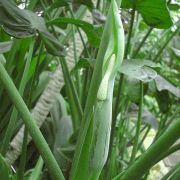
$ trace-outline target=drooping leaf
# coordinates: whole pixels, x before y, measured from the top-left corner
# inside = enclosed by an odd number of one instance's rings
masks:
[[[89,41],[91,44],[92,45],[96,47],[99,47],[100,39],[100,35],[99,37],[98,32],[99,28],[96,27],[91,24],[86,22],[82,20],[70,18],[59,18],[52,20],[47,23],[47,25],[54,25],[62,27],[62,25],[74,24],[75,25],[78,27],[79,27],[85,32],[87,36]]]
[[[0,54],[5,53],[9,51],[10,51],[12,45],[12,41],[8,41],[4,42],[0,42]]]
[[[167,3],[166,0],[137,0],[135,6],[137,10],[142,16],[145,22],[150,26],[155,27],[153,28],[165,29],[169,28],[173,24],[167,7]],[[134,6],[134,0],[122,0],[122,7],[125,8],[133,8]]]
[[[0,0],[0,25],[2,26],[6,33],[16,38],[25,38],[29,36],[33,36],[39,33],[41,37],[44,42],[46,48],[49,53],[56,56],[63,56],[65,55],[64,50],[64,48],[52,34],[50,34],[46,27],[46,26],[45,22],[43,18],[30,11],[26,10],[19,9],[13,1]]]
[[[33,28],[32,27],[27,15],[24,10],[19,9],[14,2],[15,1],[10,0],[8,1],[4,0],[0,0],[0,24],[5,31],[10,35],[17,38],[24,38],[30,36],[31,36],[35,33]]]
[[[0,178],[4,180],[10,180],[10,172],[9,168],[1,154],[0,155]]]
[[[179,98],[180,98],[180,89],[176,87],[168,81],[161,76],[159,75],[157,75],[155,79],[156,86],[158,90],[159,91],[166,90],[170,92]]]
[[[144,82],[148,82],[154,79],[157,75],[156,71],[149,67],[156,67],[158,66],[154,63],[148,60],[138,60],[132,59],[134,60],[127,60],[123,61],[123,62],[120,68],[120,72],[124,74],[133,78],[139,79],[140,80]]]

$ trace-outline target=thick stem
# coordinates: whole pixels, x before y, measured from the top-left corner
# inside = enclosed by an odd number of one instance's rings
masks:
[[[135,58],[138,54],[140,50],[144,44],[151,32],[152,32],[153,28],[151,26],[148,31],[142,40],[140,44],[136,50],[133,54],[133,58]]]
[[[14,128],[15,125],[17,120],[18,113],[15,107],[14,106],[10,119],[5,135],[5,137],[4,137],[1,149],[1,153],[4,155],[5,155],[8,148],[9,143],[12,136],[12,135]],[[27,83],[27,79],[30,66],[33,52],[34,45],[34,41],[29,48],[29,53],[28,58],[26,62],[24,70],[21,81],[20,85],[19,90],[20,95],[23,96],[25,88]]]
[[[143,82],[140,81],[140,100],[139,105],[138,118],[136,126],[136,132],[135,137],[134,144],[130,160],[130,164],[132,164],[134,161],[137,153],[139,141],[140,131],[142,120],[142,116],[143,100]]]
[[[170,37],[169,35],[169,37],[164,44],[159,50],[155,57],[154,57],[153,61],[157,61],[160,56],[161,55],[163,51],[172,39],[179,31],[180,27],[180,26],[179,24],[177,28],[171,35]]]
[[[151,145],[147,151],[125,171],[121,178],[121,180],[125,180],[134,179],[134,180],[139,179],[143,176],[145,172],[146,172],[156,163],[158,158],[159,158],[159,154],[161,154],[167,151],[167,148],[168,150],[180,136],[179,132],[180,126],[180,121],[174,121],[170,127],[168,128],[166,132],[159,137],[155,143]]]

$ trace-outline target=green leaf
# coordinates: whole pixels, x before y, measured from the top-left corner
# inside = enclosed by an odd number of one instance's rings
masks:
[[[161,76],[159,75],[157,75],[157,77],[155,79],[156,86],[158,90],[159,91],[166,90],[170,92],[179,98],[180,98],[180,89],[176,87],[168,81]]]
[[[7,41],[5,42],[0,42],[0,54],[5,53],[9,51],[10,51],[10,50],[12,46],[12,41]]]
[[[123,90],[123,94],[132,102],[138,103],[140,99],[140,85],[139,80],[136,79],[131,77],[126,77],[125,80],[125,85]],[[132,90],[133,88],[133,92]]]
[[[9,179],[10,171],[10,170],[7,164],[1,154],[0,155],[0,178],[4,180],[9,180],[10,178]]]
[[[89,68],[87,67],[93,68],[95,61],[96,60],[92,60],[87,58],[81,58],[76,64],[75,66],[71,71],[72,74],[76,73],[77,71],[83,68]]]
[[[48,9],[47,11],[49,12],[54,9],[61,7],[68,6],[71,2],[72,4],[72,0],[56,0]]]
[[[39,32],[40,36],[44,42],[46,48],[49,53],[56,56],[63,56],[65,55],[64,48],[54,36],[47,30],[45,22],[43,18],[30,11],[26,10],[19,9],[14,2],[10,1],[2,0],[0,0],[0,25],[2,26],[6,33],[16,38],[24,38],[30,36],[36,35]]]
[[[6,60],[4,56],[1,54],[0,55],[0,61],[3,65],[6,64]]]
[[[0,2],[0,24],[5,31],[10,35],[17,38],[24,38],[30,36],[32,36],[35,32],[33,28],[31,26],[30,22],[26,13],[25,10],[23,10],[19,9],[13,1],[9,0],[10,1],[2,0]]]
[[[143,60],[129,59],[131,60],[127,60],[123,61],[123,62],[120,68],[120,72],[130,77],[135,78],[144,82],[148,82],[156,78],[157,74],[156,71],[149,67],[156,67],[158,66],[154,63],[148,60]]]
[[[145,22],[150,26],[161,29],[166,29],[171,27],[173,23],[168,10],[166,0],[136,0],[136,2],[135,6],[137,10],[142,16]],[[122,7],[125,8],[133,8],[134,6],[134,0],[122,0]]]
[[[82,4],[87,6],[89,9],[93,9],[94,5],[93,7],[93,4],[91,0],[74,0],[73,3],[82,5]]]
[[[168,91],[167,90],[163,90],[161,91],[157,91],[157,95],[156,96],[157,102],[159,106],[160,111],[163,113],[168,113],[169,112],[170,104],[171,104],[170,100],[171,102]]]
[[[92,45],[96,47],[99,47],[100,41],[100,35],[98,34],[99,28],[96,27],[91,24],[86,22],[82,20],[70,18],[65,18],[61,17],[63,18],[58,18],[50,21],[46,23],[48,24],[46,25],[54,25],[62,27],[62,25],[66,25],[71,24],[76,25],[76,26],[81,28],[86,34],[87,35],[88,39],[91,44]]]

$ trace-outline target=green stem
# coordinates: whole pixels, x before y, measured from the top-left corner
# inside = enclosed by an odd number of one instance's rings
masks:
[[[88,57],[90,57],[90,54],[87,47],[82,35],[82,34],[78,26],[77,29],[77,30],[81,39],[84,49]],[[71,15],[73,19],[76,19],[75,15],[72,10],[72,9],[69,5],[69,10]]]
[[[41,175],[41,173],[43,166],[44,163],[42,158],[40,156],[38,160],[38,161],[32,173],[31,174],[30,178],[28,179],[31,180],[39,180]]]
[[[140,50],[144,44],[151,32],[152,32],[153,28],[151,26],[148,31],[142,40],[140,44],[136,50],[133,54],[133,58],[135,58],[138,54]]]
[[[169,179],[175,180],[179,180],[180,176],[180,163],[179,163],[173,167],[161,180],[171,180]]]
[[[135,16],[135,11],[136,13],[135,6],[132,11],[131,19],[129,33],[128,32],[128,37],[125,51],[124,58],[125,59],[127,59],[128,54],[130,46],[131,40],[133,29],[134,22]]]
[[[27,107],[19,93],[4,67],[0,61],[0,80],[4,86],[10,98],[14,104],[22,118],[35,143],[35,144],[43,158],[46,164],[53,179],[62,180],[64,180],[64,177],[52,153],[41,132],[37,126]]]
[[[60,61],[62,68],[63,73],[65,82],[66,84],[68,96],[70,102],[71,108],[72,113],[74,121],[74,128],[75,130],[79,127],[82,117],[83,112],[82,109],[77,93],[76,89],[72,80],[70,76],[70,75],[65,59],[61,59]]]
[[[4,155],[5,155],[8,148],[9,143],[13,133],[13,130],[17,120],[18,113],[15,107],[14,106],[10,119],[10,121],[7,128],[4,139],[3,140],[3,141],[1,149],[1,153]],[[23,96],[27,81],[28,74],[29,70],[32,57],[34,45],[34,41],[33,43],[31,43],[29,50],[28,58],[26,62],[26,63],[22,77],[20,85],[19,90],[20,95]]]
[[[138,146],[138,149],[140,149],[142,145],[148,134],[151,129],[151,126],[149,125],[148,124],[147,129],[143,137]]]
[[[75,64],[77,64],[78,60],[78,58],[76,50],[76,44],[75,33],[74,26],[72,26],[73,34],[73,46],[74,56]],[[80,80],[79,71],[77,71],[75,75],[77,83],[77,92],[79,96],[80,94]]]
[[[179,133],[180,125],[180,121],[174,121],[168,128],[159,138],[155,143],[151,145],[145,153],[140,156],[138,160],[133,163],[124,173],[121,178],[121,180],[125,180],[134,179],[134,180],[139,179],[143,176],[145,172],[146,172],[155,164],[157,159],[158,159],[159,155],[167,151],[167,149],[173,145],[176,140],[180,137]]]
[[[162,47],[161,47],[156,55],[153,60],[154,62],[157,61],[158,57],[159,58],[163,51],[172,39],[179,31],[180,29],[180,24],[175,31],[171,34]]]
[[[140,100],[139,105],[138,118],[136,126],[136,132],[134,142],[134,144],[130,160],[130,164],[132,164],[134,161],[137,153],[139,141],[140,131],[142,120],[142,116],[143,100],[143,83],[144,82],[140,81]]]

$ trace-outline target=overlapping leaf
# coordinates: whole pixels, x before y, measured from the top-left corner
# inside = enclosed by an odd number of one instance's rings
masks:
[[[144,82],[148,82],[156,78],[157,75],[156,71],[149,67],[156,67],[158,66],[154,63],[148,60],[138,60],[132,59],[130,60],[125,60],[122,64],[120,68],[120,72],[124,74],[133,78],[134,78],[138,79]]]
[[[34,13],[30,11],[27,10],[23,10],[19,9],[13,1],[0,0],[0,24],[5,31],[10,35],[16,38],[25,38],[27,37],[36,35],[38,33],[41,37],[44,42],[45,45],[48,52],[52,54],[57,56],[61,56],[64,55],[64,48],[57,40],[52,34],[50,34],[46,27],[45,22],[43,18],[38,16]]]
[[[167,90],[179,98],[180,98],[180,89],[171,84],[171,83],[162,77],[163,76],[158,75],[155,79],[157,89],[160,91],[165,90]]]
[[[165,29],[171,27],[172,23],[173,24],[167,7],[166,0],[135,0],[137,1],[131,0],[122,0],[122,7],[125,8],[133,8],[135,5],[135,7],[142,16],[145,22],[149,25],[156,28]]]

